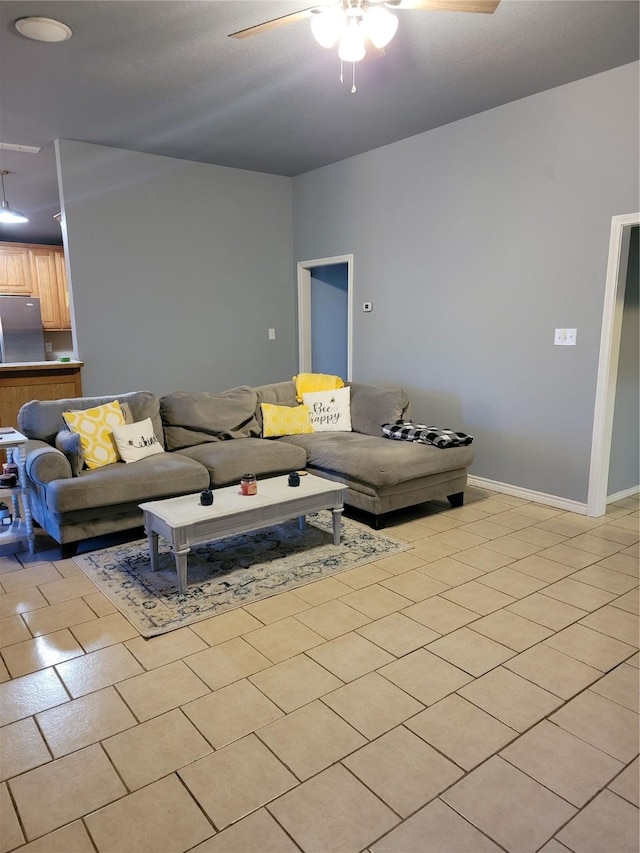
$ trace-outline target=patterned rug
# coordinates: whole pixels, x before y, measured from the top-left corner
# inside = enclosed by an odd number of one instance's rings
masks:
[[[168,543],[159,537],[159,571],[151,572],[146,538],[73,558],[81,569],[145,638],[158,635],[244,605],[330,576],[408,549],[411,545],[380,534],[359,523],[342,518],[342,544],[334,547],[330,513],[308,514],[306,528],[300,532],[296,519],[251,533],[233,536],[194,547],[188,557],[188,587],[185,595],[178,594],[175,562]]]

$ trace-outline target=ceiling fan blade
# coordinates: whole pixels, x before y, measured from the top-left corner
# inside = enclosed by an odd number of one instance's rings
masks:
[[[311,17],[318,8],[314,6],[250,27],[231,34],[230,37],[238,39],[243,39],[264,33],[288,24]]]
[[[499,4],[500,0],[385,0],[385,5],[397,9],[412,9],[470,12],[493,14]]]

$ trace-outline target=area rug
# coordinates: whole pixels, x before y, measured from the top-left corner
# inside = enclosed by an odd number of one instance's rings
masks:
[[[306,529],[300,531],[296,519],[251,533],[232,536],[193,548],[188,559],[188,586],[185,595],[179,594],[174,558],[168,544],[159,537],[159,571],[151,572],[146,538],[73,558],[80,568],[145,638],[158,635],[258,600],[308,584],[408,549],[411,545],[380,534],[357,522],[343,518],[341,544],[333,545],[331,517],[327,512],[307,515]]]

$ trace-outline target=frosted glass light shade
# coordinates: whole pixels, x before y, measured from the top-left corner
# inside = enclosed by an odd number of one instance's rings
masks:
[[[381,48],[387,45],[392,39],[397,31],[398,23],[398,19],[388,11],[380,7],[373,7],[366,10],[365,23],[367,36],[375,47]]]
[[[364,38],[358,21],[353,18],[348,21],[343,33],[340,42],[338,53],[340,59],[346,62],[357,62],[364,58],[365,52]]]
[[[311,20],[311,30],[314,37],[319,44],[326,48],[330,48],[334,46],[339,39],[344,23],[344,18],[342,11],[339,7],[333,7],[314,15]]]

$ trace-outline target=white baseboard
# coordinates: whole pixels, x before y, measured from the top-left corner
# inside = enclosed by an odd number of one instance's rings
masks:
[[[467,475],[469,485],[509,495],[530,501],[543,504],[583,515],[587,515],[587,504],[557,496],[543,493],[516,486],[471,475]],[[616,496],[612,499],[618,500],[622,498]]]
[[[640,491],[640,485],[637,485],[624,490],[611,495],[607,495],[606,502],[608,504],[616,502],[625,498],[637,495]]]

